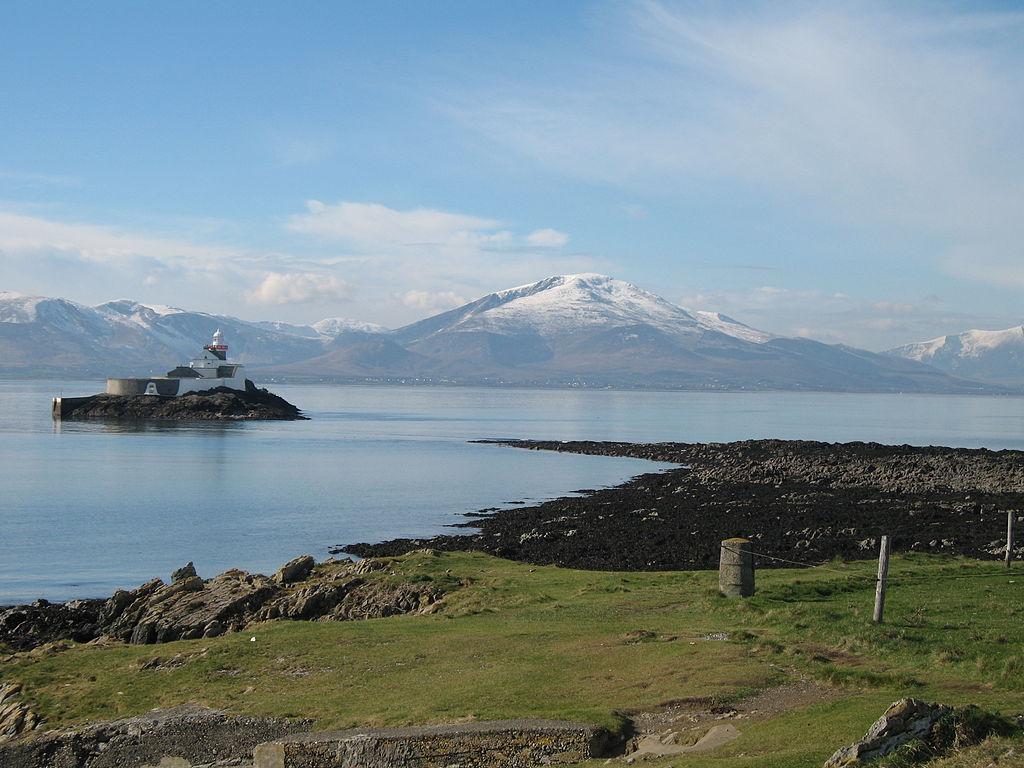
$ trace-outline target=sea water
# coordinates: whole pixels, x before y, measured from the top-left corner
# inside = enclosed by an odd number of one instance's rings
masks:
[[[49,398],[100,392],[103,382],[0,381],[0,604],[109,595],[117,586],[130,588],[192,560],[203,577],[234,567],[268,573],[293,556],[309,553],[323,559],[332,545],[448,532],[469,511],[555,497],[581,489],[606,486],[667,466],[633,459],[536,452],[467,442],[479,438],[583,439],[641,441],[719,441],[766,437],[1024,449],[1024,398],[994,397],[771,393],[716,393],[375,386],[273,386],[274,390],[305,410],[312,420],[297,422],[208,423],[140,426],[93,422],[52,422]]]

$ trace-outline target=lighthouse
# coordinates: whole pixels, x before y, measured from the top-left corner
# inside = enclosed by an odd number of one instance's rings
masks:
[[[173,397],[192,392],[199,392],[223,387],[243,391],[247,388],[243,364],[228,360],[229,348],[222,331],[218,328],[213,334],[211,342],[203,346],[202,354],[185,364],[178,366],[163,376],[147,378],[108,378],[106,390],[108,394],[122,395],[139,394],[154,394]]]
[[[204,350],[213,353],[219,360],[226,361],[227,357],[228,347],[224,340],[223,332],[219,328],[213,333],[212,343],[205,345]]]

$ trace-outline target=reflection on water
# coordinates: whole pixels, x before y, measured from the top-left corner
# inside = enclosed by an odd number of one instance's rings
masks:
[[[742,394],[364,386],[273,387],[313,418],[303,422],[124,423],[50,420],[50,399],[61,390],[74,396],[102,390],[102,382],[53,383],[0,381],[0,602],[108,594],[117,586],[133,586],[193,559],[203,576],[234,566],[267,572],[304,551],[322,558],[330,545],[400,536],[425,536],[444,531],[465,512],[615,483],[658,466],[635,460],[533,452],[466,442],[478,438],[506,437],[643,441],[710,441],[768,437],[1024,448],[1024,398],[774,393]]]
[[[54,434],[94,433],[121,434],[173,433],[223,434],[233,430],[245,429],[245,423],[237,421],[185,422],[170,420],[153,420],[149,421],[135,420],[75,419],[53,419],[52,430]]]

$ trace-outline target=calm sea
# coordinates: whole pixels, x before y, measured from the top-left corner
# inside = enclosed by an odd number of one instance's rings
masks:
[[[323,558],[328,547],[340,543],[439,533],[469,510],[554,497],[580,489],[611,485],[663,465],[627,459],[550,454],[466,443],[469,439],[499,437],[649,441],[718,441],[763,437],[850,440],[1024,449],[1024,398],[769,393],[739,394],[366,386],[277,386],[273,389],[304,409],[312,421],[134,428],[95,423],[52,423],[49,400],[55,394],[80,395],[102,390],[102,383],[0,381],[0,603],[106,595],[118,587],[131,587],[192,560],[204,577],[234,566],[269,573],[289,558],[307,552]]]

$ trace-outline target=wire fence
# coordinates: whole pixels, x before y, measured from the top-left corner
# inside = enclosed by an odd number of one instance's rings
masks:
[[[834,561],[828,560],[818,563],[809,563],[754,550],[748,541],[741,546],[733,546],[727,541],[721,542],[722,560],[720,568],[720,579],[728,578],[729,568],[750,569],[740,581],[745,584],[749,578],[749,592],[738,592],[742,596],[753,594],[753,577],[755,560],[767,561],[815,571],[836,574],[843,577],[846,583],[863,583],[864,587],[875,586],[875,608],[873,622],[882,623],[886,592],[889,586],[896,586],[965,579],[1004,579],[1013,575],[1012,571],[987,571],[967,573],[932,572],[927,574],[905,574],[890,578],[888,572],[891,537],[882,534],[880,541],[878,575],[855,573],[829,565]],[[1008,570],[1013,559],[1015,540],[1015,525],[1021,521],[1014,510],[1007,513],[1005,564]],[[878,541],[876,537],[857,537],[857,541]],[[726,552],[736,555],[727,566],[725,555]],[[784,602],[801,602],[801,600],[784,600]],[[738,594],[734,591],[725,594]]]
[[[723,544],[722,549],[741,556],[748,553],[755,558],[784,563],[806,569],[812,569],[816,572],[825,572],[838,574],[848,579],[861,579],[873,582],[877,580],[876,575],[854,573],[829,566],[832,560],[827,560],[820,563],[810,563],[788,559],[749,549],[739,550]],[[936,577],[948,579],[977,578],[989,578],[1006,577],[1006,572],[996,572],[961,574],[948,574],[940,572],[934,575],[922,576],[915,576],[905,575],[897,577],[890,577],[886,580],[891,584],[915,581],[933,581]]]

